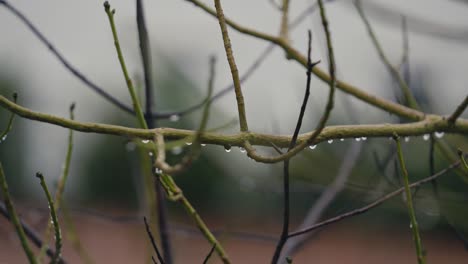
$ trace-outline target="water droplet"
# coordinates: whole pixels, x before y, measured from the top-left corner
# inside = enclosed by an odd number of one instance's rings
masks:
[[[176,122],[180,120],[180,116],[176,114],[172,115],[169,117],[169,119],[171,122]]]
[[[342,138],[339,140],[343,142],[343,141],[346,139]]]
[[[202,147],[206,146],[206,144],[201,144]]]
[[[155,173],[159,175],[162,174],[162,170],[159,168],[155,168]]]
[[[405,137],[404,140],[405,142],[409,142],[410,141],[410,137]]]
[[[149,152],[149,154],[148,152],[149,156],[153,156],[153,152]]]
[[[129,152],[134,151],[136,147],[136,144],[133,142],[132,141],[128,142],[125,146],[126,150]]]
[[[366,141],[367,139],[367,137],[361,137],[361,140]]]
[[[429,134],[424,134],[423,137],[424,140],[429,140],[430,136]]]
[[[192,145],[192,142],[186,142],[185,144],[189,146]]]
[[[355,138],[355,140],[359,142],[360,140],[361,142],[361,138],[359,137]]]
[[[244,148],[240,147],[239,148],[239,149],[241,153],[245,153],[246,151]]]
[[[7,139],[7,135],[4,135],[0,140],[0,142],[2,142],[6,140]]]
[[[141,141],[143,142],[141,143],[145,144],[149,143],[149,140],[146,139]]]
[[[308,147],[312,150],[313,150],[318,146],[316,145],[311,145]]]
[[[230,151],[231,153],[231,146],[229,145],[225,145],[224,147],[225,151],[229,153]]]
[[[177,146],[171,149],[171,153],[174,155],[180,155],[178,154],[182,153],[183,149],[181,148],[183,147]]]
[[[439,131],[435,132],[435,136],[438,138],[442,138],[444,136],[444,132],[437,132]]]
[[[333,143],[333,139],[331,139],[327,141],[330,145],[331,144]]]
[[[409,226],[412,230],[413,226],[412,223],[411,222]]]

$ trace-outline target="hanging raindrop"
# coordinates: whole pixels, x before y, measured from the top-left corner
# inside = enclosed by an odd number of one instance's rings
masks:
[[[180,116],[176,114],[172,115],[169,117],[169,119],[171,122],[176,122],[180,120]]]
[[[171,149],[171,153],[174,155],[180,155],[178,154],[182,153],[183,149],[181,148],[183,147],[177,146]]]
[[[333,139],[331,139],[327,141],[330,145],[331,144],[333,143]]]
[[[149,143],[149,140],[146,139],[141,141],[143,142],[141,143],[145,144]]]
[[[155,173],[158,175],[162,174],[162,170],[159,168],[155,168]]]
[[[366,141],[367,139],[367,137],[361,137],[361,140]]]
[[[405,137],[404,140],[405,142],[409,142],[410,141],[410,137]]]
[[[359,142],[360,140],[361,142],[361,138],[359,137],[355,138],[355,140]]]
[[[444,136],[444,132],[437,132],[439,131],[435,132],[435,136],[438,138],[442,138]]]
[[[206,144],[201,144],[202,147],[206,146]]]
[[[316,145],[311,145],[308,147],[312,150],[313,150],[318,146]]]
[[[423,139],[427,141],[428,139],[429,141],[430,135],[431,134],[424,134],[423,137]]]
[[[342,138],[339,140],[343,142],[344,140],[344,138]]]
[[[245,153],[246,151],[244,148],[240,147],[239,148],[239,149],[241,153]]]
[[[192,142],[186,142],[185,144],[189,146],[192,145]]]
[[[225,151],[229,153],[230,151],[231,153],[231,146],[229,145],[225,145],[224,147]]]

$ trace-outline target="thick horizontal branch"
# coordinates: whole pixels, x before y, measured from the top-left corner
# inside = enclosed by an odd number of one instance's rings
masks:
[[[437,132],[468,134],[468,120],[460,118],[456,120],[455,124],[450,124],[445,117],[434,115],[427,115],[424,120],[416,122],[403,124],[384,124],[329,126],[324,129],[320,135],[310,144],[316,144],[331,139],[369,137],[390,137],[395,133],[401,136],[415,136]],[[114,135],[132,138],[150,139],[154,139],[154,133],[159,133],[167,139],[174,140],[195,137],[196,131],[170,128],[159,128],[147,130],[114,125],[85,122],[80,122],[56,116],[33,111],[17,104],[0,95],[0,105],[12,112],[24,118],[52,124],[82,132]],[[287,135],[276,135],[248,132],[244,132],[228,135],[210,132],[203,132],[200,137],[200,143],[227,146],[236,146],[243,147],[246,141],[253,145],[266,146],[271,147],[273,144],[279,147],[286,148],[290,144],[291,136]],[[313,131],[299,135],[297,142],[299,144],[308,139]]]

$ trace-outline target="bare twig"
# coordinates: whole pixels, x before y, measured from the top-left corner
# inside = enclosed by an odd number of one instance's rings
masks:
[[[347,180],[351,174],[352,170],[360,156],[363,144],[359,142],[353,142],[344,155],[344,159],[334,180],[313,204],[308,211],[297,230],[301,230],[310,226],[317,222],[320,218],[323,212],[341,191],[344,187]],[[293,256],[294,252],[314,233],[311,232],[306,236],[297,237],[288,241],[289,242],[285,247],[283,257]]]
[[[0,183],[9,217],[10,220],[14,226],[19,238],[24,251],[30,263],[34,264],[37,263],[36,259],[31,249],[27,240],[25,232],[19,218],[17,214],[12,200],[10,196],[5,174],[4,173],[2,164],[0,162]]]
[[[23,229],[25,234],[29,239],[37,248],[41,248],[44,244],[40,237],[38,233],[34,231],[32,227],[31,227],[23,221],[24,220],[19,219],[20,224]],[[5,205],[1,200],[0,203],[0,214],[4,216],[7,220],[12,221],[12,220],[8,211]],[[51,259],[55,254],[55,253],[52,249],[48,248],[47,248],[46,253]],[[66,264],[65,260],[61,257],[59,263],[62,264]]]
[[[18,10],[7,1],[5,0],[1,0],[0,3],[4,5],[7,9],[21,20],[31,31],[50,51],[64,66],[68,70],[76,77],[84,83],[88,87],[105,99],[119,108],[131,114],[132,109],[123,103],[87,78],[86,76],[70,63],[57,49],[39,30],[23,13]]]
[[[412,231],[413,235],[413,239],[415,244],[416,250],[417,259],[419,264],[425,264],[425,254],[424,254],[420,236],[419,231],[419,226],[417,221],[413,204],[412,196],[411,191],[409,185],[409,178],[405,163],[404,161],[403,154],[399,137],[396,133],[394,137],[395,142],[396,140],[398,158],[399,158],[400,167],[404,182],[405,195],[406,199],[405,199],[410,219],[410,227]]]
[[[457,108],[453,114],[448,118],[448,122],[452,124],[455,124],[456,121],[461,115],[465,110],[468,106],[468,96],[466,96],[463,101]]]
[[[156,148],[155,152],[157,153],[154,166],[160,169],[166,173],[173,175],[181,172],[189,167],[192,163],[194,159],[198,158],[200,152],[201,144],[200,139],[202,134],[205,130],[209,117],[209,111],[211,104],[211,98],[214,86],[215,66],[216,58],[211,56],[210,61],[210,74],[208,84],[208,92],[205,101],[205,106],[203,110],[202,118],[198,129],[195,133],[192,144],[191,152],[182,158],[181,162],[177,164],[172,166],[167,163],[165,159],[165,153],[166,149],[164,140],[163,136],[159,134],[155,134],[154,142],[156,143]]]
[[[380,205],[386,201],[404,192],[406,188],[402,187],[394,191],[385,195],[371,203],[365,206],[350,211],[328,219],[313,225],[307,228],[290,233],[288,237],[293,237],[305,234],[312,231],[330,224],[332,224],[357,215],[362,214]],[[460,161],[457,161],[446,168],[433,175],[423,179],[415,182],[409,185],[410,188],[414,188],[430,182],[439,177],[440,176],[445,174],[451,170],[460,166]]]
[[[212,254],[214,251],[216,247],[216,246],[214,243],[210,250],[208,254],[205,258],[203,262],[203,264],[207,264],[209,259],[211,258]]]
[[[136,15],[141,56],[143,65],[145,85],[145,98],[146,103],[145,105],[146,113],[152,113],[154,97],[153,92],[154,87],[152,77],[152,69],[150,43],[145,20],[143,4],[142,0],[136,0]],[[157,199],[157,203],[156,207],[158,219],[160,237],[165,261],[169,264],[173,263],[172,257],[171,240],[169,234],[168,221],[168,217],[165,198],[164,197],[162,187],[159,180],[155,181],[155,186]],[[156,124],[155,120],[149,117],[146,117],[146,124],[148,128],[155,128]],[[152,160],[151,164],[153,174],[155,170],[154,161],[154,157],[151,157]]]
[[[8,121],[7,125],[5,129],[0,135],[0,143],[1,143],[6,140],[8,134],[11,130],[13,126],[13,122],[15,115],[16,114],[12,112],[11,114],[10,112],[10,117]],[[16,104],[17,100],[17,93],[14,93],[13,96],[13,100]]]
[[[226,22],[220,0],[214,0],[216,9],[217,16],[221,30],[224,45],[227,58],[231,72],[232,77],[235,89],[239,120],[240,130],[242,132],[248,132],[248,127],[245,110],[245,104],[240,82],[238,71],[233,54],[231,43],[228,33],[227,29]]]
[[[156,253],[160,264],[164,264],[165,263],[160,252],[153,236],[149,225],[147,221],[146,217],[144,217],[144,222],[147,234],[150,239],[152,246]]]
[[[280,29],[279,37],[283,39],[287,42],[290,40],[288,40],[289,38],[289,10],[290,0],[283,0],[282,2],[281,9],[282,15]]]
[[[67,150],[65,159],[64,164],[62,169],[62,173],[59,178],[56,192],[55,193],[54,201],[55,207],[55,211],[60,211],[62,202],[62,198],[64,191],[66,182],[68,177],[71,160],[71,158],[73,147],[73,131],[71,128],[69,131],[67,146]],[[48,224],[44,233],[44,241],[49,241],[51,233],[53,227],[53,220],[51,214],[47,222]],[[37,258],[42,263],[42,259],[48,247],[46,242],[41,248]],[[70,119],[74,121],[74,115],[75,103],[72,103],[69,108],[70,114]]]
[[[289,159],[284,160],[283,173],[283,220],[282,218],[283,223],[282,232],[278,241],[272,260],[271,264],[276,264],[278,261],[281,254],[282,249],[287,241],[288,237],[289,230],[290,210],[290,201],[289,174]],[[311,47],[312,35],[310,29],[308,32],[308,60],[307,79],[305,93],[298,118],[298,119],[293,135],[292,139],[288,148],[288,151],[292,149],[296,144],[299,133],[307,105],[310,93],[311,74],[312,68],[314,65],[311,60]]]
[[[365,25],[373,44],[377,51],[381,60],[394,79],[397,81],[400,88],[404,95],[406,103],[408,104],[408,106],[414,109],[418,109],[420,108],[411,91],[409,87],[402,77],[398,71],[390,62],[386,56],[367,18],[364,13],[360,0],[355,0],[355,6],[359,14]]]
[[[50,214],[54,228],[55,242],[55,253],[51,260],[51,264],[53,264],[58,263],[61,255],[62,243],[62,237],[60,227],[58,221],[58,217],[56,209],[57,209],[51,195],[45,182],[45,180],[43,174],[37,171],[36,176],[36,177],[40,179],[40,183],[45,194],[49,205]]]

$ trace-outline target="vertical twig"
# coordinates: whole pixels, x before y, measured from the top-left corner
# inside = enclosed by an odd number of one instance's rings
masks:
[[[397,152],[399,160],[401,172],[403,177],[406,199],[406,204],[408,211],[410,219],[410,227],[412,231],[413,235],[413,239],[415,244],[416,250],[417,259],[419,264],[425,264],[425,254],[424,254],[420,236],[419,229],[414,209],[413,204],[411,191],[409,185],[409,178],[408,174],[404,160],[400,141],[399,136],[396,134],[393,136],[397,146]]]
[[[468,174],[468,164],[464,157],[463,152],[460,148],[459,150],[458,148],[457,153],[459,156],[460,160],[462,164],[462,166],[467,174]]]
[[[468,106],[468,96],[466,96],[463,101],[457,108],[453,114],[448,118],[448,122],[452,124],[455,124],[456,120],[465,110]]]
[[[66,156],[61,175],[58,181],[57,189],[55,193],[54,201],[55,205],[55,210],[58,211],[60,210],[62,201],[62,196],[65,188],[65,184],[67,180],[70,166],[73,147],[73,130],[69,128],[69,133],[68,140]],[[45,254],[48,247],[48,242],[50,239],[51,232],[53,227],[53,220],[50,215],[47,224],[48,222],[46,229],[44,233],[44,241],[46,241],[41,248],[37,258],[39,262],[42,262],[43,257]],[[70,114],[70,119],[74,121],[74,115],[75,103],[71,103],[69,110]]]
[[[154,119],[148,116],[152,113],[154,97],[153,92],[152,69],[150,45],[149,38],[146,26],[143,4],[142,0],[136,0],[136,14],[140,49],[144,73],[145,95],[146,102],[145,106],[146,118],[146,123],[148,128],[155,128],[157,125]],[[169,264],[173,263],[172,257],[172,253],[169,234],[166,203],[160,183],[160,181],[156,180],[155,185],[157,200],[157,212],[160,236],[164,256],[164,260]],[[151,157],[152,172],[155,172],[154,161],[154,157]]]
[[[52,264],[58,263],[59,259],[61,255],[62,243],[62,237],[58,220],[55,204],[49,191],[44,179],[44,177],[41,172],[37,172],[36,175],[40,180],[40,183],[46,196],[49,206],[50,214],[54,228],[55,242],[55,254],[53,257],[51,261]]]
[[[17,233],[24,251],[30,263],[35,264],[37,262],[28,242],[23,228],[20,222],[20,220],[17,214],[10,196],[8,186],[1,162],[0,163],[0,183],[5,203],[8,213]]]
[[[289,35],[288,37],[289,31],[289,8],[290,0],[283,0],[282,3],[281,7],[282,15],[280,29],[279,37],[285,41],[286,42],[288,42]]]
[[[159,250],[156,243],[154,238],[150,229],[150,227],[147,221],[146,217],[144,217],[144,222],[147,234],[150,239],[152,246],[156,253],[160,264],[164,264],[165,263]]]
[[[211,258],[212,254],[214,251],[216,247],[216,246],[214,243],[210,250],[208,254],[205,258],[203,262],[203,264],[207,264],[209,259]]]
[[[10,113],[10,117],[8,121],[7,126],[4,131],[0,134],[0,143],[1,143],[6,140],[8,134],[11,130],[13,125],[13,121],[16,113],[12,112]],[[17,101],[17,93],[14,93],[13,96],[13,100],[15,104]]]
[[[248,132],[248,127],[245,110],[245,105],[239,77],[238,71],[233,54],[232,48],[230,40],[228,33],[225,19],[220,0],[214,0],[216,11],[217,16],[220,26],[224,45],[227,58],[230,68],[235,90],[238,111],[240,127],[240,132]]]
[[[289,176],[289,163],[290,159],[289,158],[284,161],[283,172],[283,215],[283,224],[282,231],[273,256],[272,260],[272,264],[276,264],[280,257],[282,249],[287,241],[288,237],[289,230],[290,212],[290,199]],[[297,139],[302,123],[310,93],[310,89],[311,77],[312,69],[314,65],[311,60],[311,49],[312,35],[310,29],[308,32],[308,58],[307,79],[305,93],[301,107],[298,119],[292,139],[289,146],[288,151],[292,149],[296,145]]]
[[[105,11],[108,17],[111,29],[118,58],[126,83],[129,92],[132,100],[133,108],[139,123],[140,127],[144,128],[148,128],[144,118],[144,114],[143,113],[136,93],[131,79],[128,74],[126,66],[121,49],[119,40],[114,20],[115,10],[110,8],[110,5],[107,0],[104,4]]]

